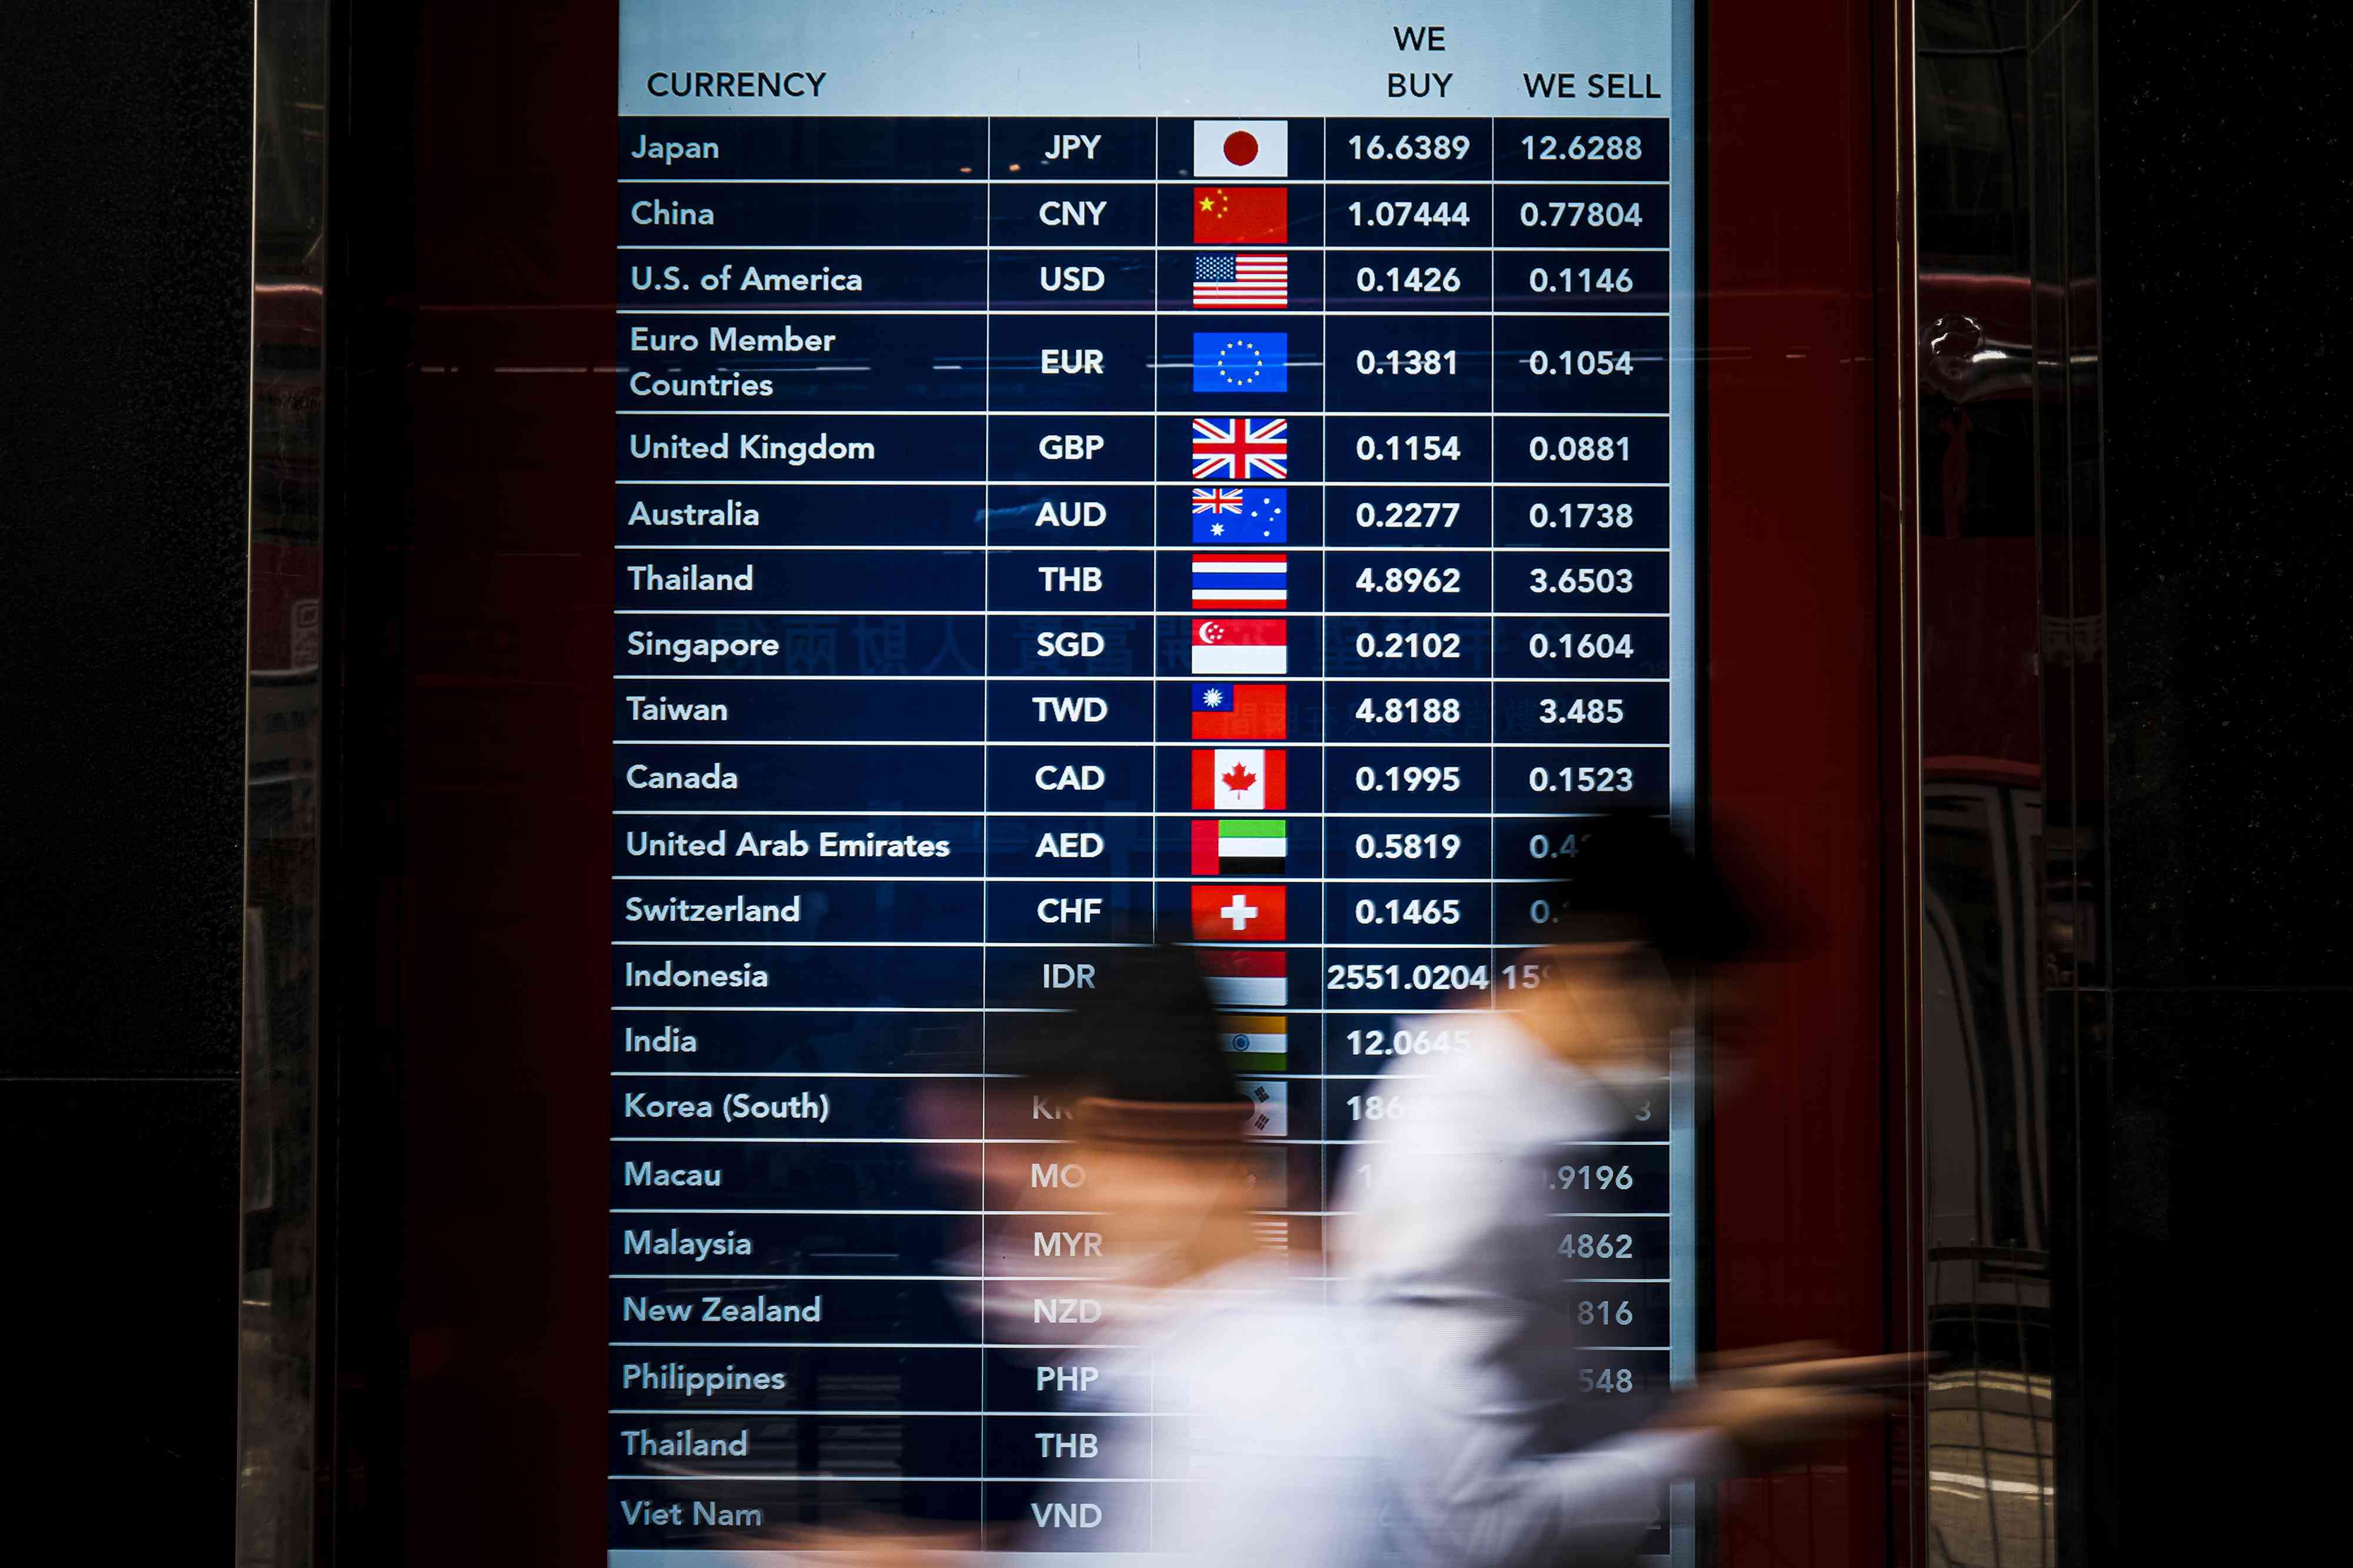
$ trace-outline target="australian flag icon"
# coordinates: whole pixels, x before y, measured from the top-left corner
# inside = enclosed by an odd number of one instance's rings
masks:
[[[1194,543],[1259,544],[1288,542],[1287,514],[1287,489],[1265,488],[1196,488],[1192,491],[1192,537]]]

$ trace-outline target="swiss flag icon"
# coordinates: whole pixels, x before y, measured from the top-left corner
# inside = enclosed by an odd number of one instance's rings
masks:
[[[1280,886],[1241,886],[1227,885],[1197,885],[1191,889],[1192,931],[1197,940],[1282,941],[1286,938],[1285,889]]]

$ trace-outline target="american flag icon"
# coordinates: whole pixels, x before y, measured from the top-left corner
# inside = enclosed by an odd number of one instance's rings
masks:
[[[1193,307],[1198,310],[1280,310],[1287,308],[1287,256],[1282,253],[1254,253],[1207,252],[1197,254],[1194,263]]]

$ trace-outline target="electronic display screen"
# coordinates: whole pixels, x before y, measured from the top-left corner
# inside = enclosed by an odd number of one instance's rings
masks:
[[[1450,1049],[1465,1012],[1505,1006],[1555,913],[1539,894],[1577,815],[1631,805],[1687,818],[1695,807],[1693,7],[1675,4],[808,5],[624,0],[620,44],[613,524],[608,1537],[617,1562],[645,1562],[873,1514],[1018,1527],[1030,1550],[1151,1551],[1155,1479],[1100,1435],[1152,1409],[1075,1411],[1064,1395],[1122,1325],[1090,1259],[1084,1190],[1057,1154],[1061,1110],[989,1075],[990,1020],[1091,988],[1124,945],[1191,944],[1249,1097],[1264,1247],[1314,1280],[1350,1152],[1411,1111],[1409,1058]],[[1661,1388],[1693,1346],[1693,1131],[1664,1067],[1632,1141],[1562,1149],[1560,1267],[1610,1304],[1588,1359],[1613,1384]]]

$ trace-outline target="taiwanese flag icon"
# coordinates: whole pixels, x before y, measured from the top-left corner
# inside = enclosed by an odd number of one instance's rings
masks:
[[[1282,245],[1287,243],[1287,190],[1279,186],[1210,186],[1193,189],[1194,243],[1205,245]]]
[[[1281,685],[1197,683],[1192,686],[1191,718],[1193,740],[1280,740],[1287,737],[1286,688]]]
[[[1279,179],[1288,175],[1288,121],[1195,121],[1192,174],[1199,177],[1228,177]]]
[[[1287,673],[1287,622],[1278,619],[1204,619],[1192,622],[1191,672],[1196,675],[1282,675]]]
[[[1219,748],[1193,751],[1191,767],[1191,808],[1207,811],[1268,811],[1286,808],[1286,754],[1282,750]]]
[[[1282,876],[1287,855],[1287,823],[1283,818],[1196,818],[1191,825],[1190,873],[1198,876],[1239,875]]]
[[[1204,940],[1281,942],[1286,938],[1285,889],[1280,886],[1208,884],[1191,888],[1191,922],[1194,937]]]
[[[1287,542],[1287,490],[1277,489],[1214,487],[1191,489],[1192,539],[1194,543],[1261,544]]]
[[[1269,1009],[1288,1007],[1287,955],[1281,952],[1215,949],[1197,953],[1198,966],[1213,1005],[1223,1009]]]

